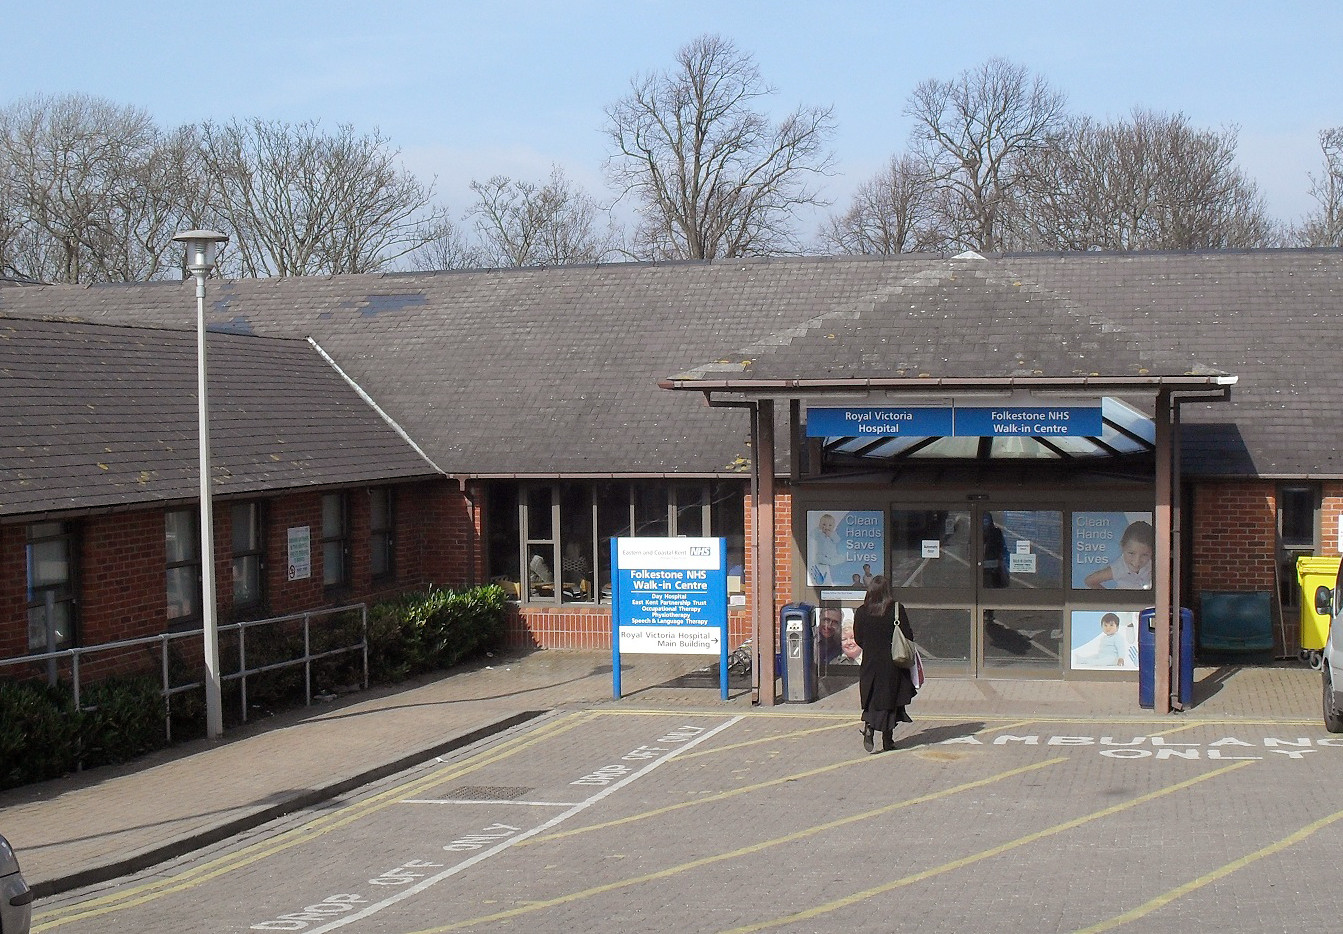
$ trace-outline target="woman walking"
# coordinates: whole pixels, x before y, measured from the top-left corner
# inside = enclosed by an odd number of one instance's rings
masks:
[[[874,732],[881,732],[883,752],[894,748],[893,731],[902,722],[913,722],[906,712],[906,707],[917,693],[910,670],[895,665],[891,656],[891,643],[894,627],[898,624],[906,637],[913,642],[914,635],[904,608],[894,600],[885,575],[873,576],[868,587],[864,602],[854,613],[853,638],[862,649],[859,686],[862,710],[864,750],[874,752]]]

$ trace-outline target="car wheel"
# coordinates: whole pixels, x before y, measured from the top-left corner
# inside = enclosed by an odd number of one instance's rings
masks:
[[[1331,676],[1330,667],[1327,662],[1323,668],[1322,682],[1323,686],[1323,716],[1326,729],[1333,733],[1343,733],[1343,711],[1339,710],[1335,701],[1333,686]]]

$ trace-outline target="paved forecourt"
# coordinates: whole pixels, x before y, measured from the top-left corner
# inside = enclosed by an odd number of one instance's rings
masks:
[[[770,711],[607,704],[560,710],[259,832],[252,838],[103,891],[55,898],[43,910],[38,928],[80,931],[207,930],[389,931],[638,929],[655,931],[998,930],[1174,930],[1211,924],[1236,932],[1287,926],[1322,930],[1343,908],[1337,888],[1307,882],[1343,856],[1343,802],[1331,790],[1343,761],[1343,741],[1305,718],[924,715],[889,754],[863,754],[853,713],[800,704]]]

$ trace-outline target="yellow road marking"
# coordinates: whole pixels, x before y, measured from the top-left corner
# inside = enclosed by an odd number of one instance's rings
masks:
[[[1313,822],[1285,838],[1242,857],[1156,897],[1130,911],[1081,930],[1076,934],[1095,934],[1115,928],[1141,918],[1202,887],[1250,865],[1258,860],[1277,853],[1304,840],[1319,830],[1343,818],[1343,811],[1339,811]]]
[[[706,756],[766,743],[803,737],[823,732],[832,731],[848,727],[849,723],[837,723],[808,729],[791,731],[780,734],[775,734],[735,743],[696,751],[678,757],[678,761],[684,761],[698,757]]]
[[[744,794],[807,778],[813,777],[840,769],[886,760],[878,757],[864,755],[858,758],[849,759],[702,797],[669,805],[611,820],[535,837],[517,844],[519,848],[628,824],[683,809],[724,800]],[[933,748],[935,746],[916,746],[900,748],[897,753],[909,754]],[[1034,721],[1019,721],[1000,728],[1010,728]],[[985,729],[970,735],[980,735],[993,729]]]
[[[830,912],[857,904],[875,896],[959,869],[1109,816],[1252,764],[1244,760],[1140,796],[1131,800],[1035,832],[966,857],[959,859],[792,914],[728,930],[720,934],[746,934],[811,919]]]
[[[181,892],[311,840],[389,807],[420,791],[450,781],[517,754],[537,744],[569,731],[592,719],[589,715],[574,713],[556,721],[551,729],[514,738],[478,754],[465,762],[448,765],[429,774],[392,788],[264,840],[164,879],[149,882],[66,908],[44,913],[34,918],[33,934],[76,921],[88,919],[143,904],[164,896]]]
[[[665,878],[694,869],[766,850],[772,847],[801,840],[831,830],[919,804],[929,802],[1067,761],[1066,757],[1059,757],[1007,771],[952,787],[817,825],[731,851],[702,858],[643,875],[597,886],[549,899],[528,901],[525,905],[499,912],[421,931],[415,934],[435,934],[505,920],[628,887]]]

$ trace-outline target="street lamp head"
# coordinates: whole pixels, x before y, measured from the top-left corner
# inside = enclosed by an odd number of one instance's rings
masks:
[[[229,238],[226,234],[217,231],[205,230],[190,230],[175,235],[173,239],[186,245],[185,267],[196,277],[203,278],[208,275],[215,265],[218,244],[228,242]]]

